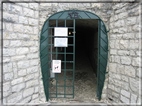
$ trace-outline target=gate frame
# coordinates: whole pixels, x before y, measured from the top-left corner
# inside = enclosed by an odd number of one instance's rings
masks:
[[[49,71],[46,70],[49,68],[48,65],[45,65],[49,62],[47,62],[48,58],[47,53],[45,51],[46,47],[47,49],[48,41],[48,30],[47,30],[49,26],[48,27],[49,21],[49,20],[54,19],[67,19],[67,14],[68,16],[68,19],[94,19],[98,20],[98,62],[96,63],[99,63],[97,66],[97,96],[99,100],[101,100],[102,90],[104,85],[106,69],[107,68],[108,52],[108,40],[106,27],[104,23],[101,19],[100,17],[95,14],[91,12],[79,10],[64,10],[66,11],[61,11],[56,13],[52,15],[45,21],[40,34],[40,61],[42,74],[42,78],[44,87],[44,90],[47,102],[49,99]],[[105,45],[107,53],[106,51],[105,56],[106,60],[107,59],[104,64],[106,64],[105,67],[104,73],[103,75],[102,84],[99,84],[100,79],[100,75],[102,77],[100,73],[100,67],[101,69],[100,64],[99,66],[101,60],[100,54],[101,56],[101,50],[99,49],[101,45],[99,44],[103,41],[99,40],[103,38],[100,38],[102,34],[102,32],[105,34],[106,38],[105,40],[107,41],[106,45]],[[73,12],[78,14],[71,14],[73,17],[69,16],[70,15],[69,13],[73,13]],[[105,30],[102,30],[103,29]],[[47,51],[48,53],[48,50]]]

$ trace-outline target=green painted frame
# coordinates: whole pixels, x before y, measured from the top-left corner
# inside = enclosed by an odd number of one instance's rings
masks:
[[[44,24],[41,31],[40,38],[40,60],[41,68],[42,78],[47,102],[49,99],[49,88],[48,90],[49,82],[49,69],[48,65],[46,65],[48,62],[48,34],[49,20],[63,19],[94,19],[98,20],[98,59],[97,76],[97,96],[100,101],[101,99],[102,91],[104,84],[106,71],[108,56],[108,42],[107,31],[106,27],[104,23],[101,19],[100,17],[93,13],[87,11],[75,10],[66,10],[64,11],[58,12],[49,17],[44,23]],[[73,13],[73,12],[77,13],[77,17],[71,17],[70,18],[69,13]]]

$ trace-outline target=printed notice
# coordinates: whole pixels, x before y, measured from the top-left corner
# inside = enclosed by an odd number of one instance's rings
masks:
[[[55,73],[61,73],[61,60],[52,60],[52,72]]]
[[[66,38],[54,38],[54,47],[67,47],[68,45],[68,39]]]
[[[55,27],[54,30],[54,36],[68,36],[68,28],[62,27]]]

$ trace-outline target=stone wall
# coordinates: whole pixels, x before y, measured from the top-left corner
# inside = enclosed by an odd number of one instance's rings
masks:
[[[140,82],[142,77],[141,74],[141,47],[141,37],[142,39],[140,32],[140,21],[141,23],[140,16],[141,12],[140,10],[141,8],[139,3],[114,3],[112,7],[112,12],[113,10],[110,20],[110,27],[109,25],[110,30],[109,34],[110,44],[110,48],[109,67],[109,74],[108,93],[108,97],[111,102],[116,103],[126,103],[130,104],[140,103],[141,93],[141,84]]]
[[[39,59],[39,42],[38,21],[39,17],[38,10],[38,3],[3,3],[3,98],[4,96],[3,102],[7,104],[14,103],[29,103],[27,102],[33,103],[39,101],[39,72],[40,68]]]

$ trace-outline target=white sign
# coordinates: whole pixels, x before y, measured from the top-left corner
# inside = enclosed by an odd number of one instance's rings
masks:
[[[62,27],[55,27],[54,30],[54,36],[68,36],[68,28]]]
[[[52,60],[52,72],[55,73],[61,73],[61,60]]]
[[[54,38],[54,47],[67,47],[68,45],[68,39],[66,38]]]

